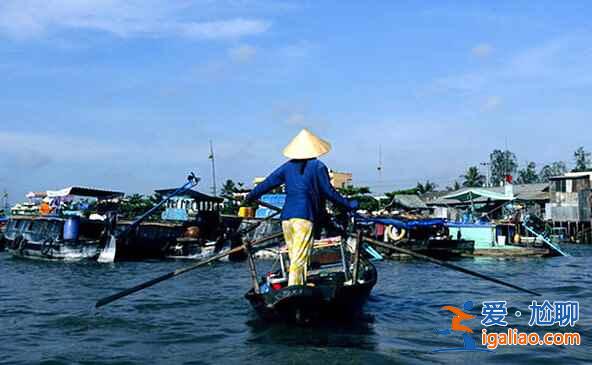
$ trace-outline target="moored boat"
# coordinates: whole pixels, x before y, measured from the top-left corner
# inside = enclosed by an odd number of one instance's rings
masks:
[[[12,216],[9,221],[5,231],[6,250],[14,256],[36,259],[51,260],[79,261],[88,259],[93,260],[98,257],[104,245],[105,222],[76,217],[26,216]],[[73,228],[74,224],[78,227]]]
[[[26,215],[21,214],[12,215],[7,224],[5,231],[6,250],[14,256],[36,259],[74,261],[97,259],[105,245],[108,231],[108,223],[104,214],[113,209],[117,200],[122,197],[124,193],[84,187],[73,186],[59,190],[33,194],[40,199],[28,201],[35,207],[25,211]]]

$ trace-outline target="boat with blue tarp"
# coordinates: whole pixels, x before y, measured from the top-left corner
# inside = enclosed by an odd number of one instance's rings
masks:
[[[416,218],[394,217],[361,217],[359,220],[360,224],[373,227],[373,237],[389,244],[433,257],[443,258],[441,259],[472,255],[474,243],[470,240],[460,239],[450,235],[448,229],[447,220],[439,218]],[[392,251],[381,247],[380,251],[393,258],[399,258],[404,256]]]

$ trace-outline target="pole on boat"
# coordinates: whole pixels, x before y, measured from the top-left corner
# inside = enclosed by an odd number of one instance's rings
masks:
[[[214,196],[217,196],[216,178],[215,163],[215,158],[212,139],[209,142],[210,147],[210,151],[209,158],[211,160],[212,174],[212,191]]]
[[[352,284],[356,284],[358,279],[359,266],[360,256],[360,251],[363,237],[362,232],[361,230],[358,230],[356,236],[357,236],[354,248],[354,256],[353,267],[352,280]]]
[[[402,248],[390,245],[384,243],[367,237],[363,237],[363,240],[373,245],[396,251],[417,258],[422,259],[441,266],[486,280],[524,292],[537,296],[541,294],[518,286],[501,280],[496,278],[490,277],[475,271],[464,268],[463,267],[446,262]]]
[[[251,246],[252,245],[248,242],[244,244],[245,251],[247,255],[247,259],[251,278],[253,287],[255,293],[259,293],[260,291],[260,287],[259,285],[255,262],[252,254],[253,254]]]
[[[190,189],[198,184],[200,180],[192,171],[187,178],[188,181],[182,186],[173,192],[169,194],[157,204],[146,212],[135,221],[116,236],[114,232],[115,227],[112,227],[110,234],[109,240],[101,252],[97,261],[100,263],[110,263],[114,262],[116,251],[117,239],[126,235],[134,229],[144,220],[153,213],[171,198]]]
[[[110,296],[102,298],[95,303],[95,308],[99,308],[129,295],[150,287],[156,284],[183,274],[196,269],[207,264],[218,260],[228,255],[244,250],[248,245],[252,245],[252,249],[259,249],[268,246],[267,242],[283,237],[283,233],[277,233],[263,238],[252,243],[247,243],[223,253],[214,256],[207,259],[186,267],[178,269],[145,282],[119,292]]]

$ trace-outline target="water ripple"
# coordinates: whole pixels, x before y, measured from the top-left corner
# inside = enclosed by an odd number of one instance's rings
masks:
[[[456,264],[541,292],[543,298],[533,298],[519,292],[427,263],[411,260],[378,263],[379,281],[366,306],[364,316],[354,323],[308,328],[266,324],[257,318],[243,297],[250,283],[245,264],[217,263],[133,295],[100,310],[92,308],[96,299],[186,265],[188,262],[149,262],[117,263],[110,265],[37,262],[10,258],[6,253],[0,253],[0,351],[3,362],[18,364],[38,363],[45,364],[139,364],[162,363],[190,364],[229,363],[379,363],[434,364],[461,363],[523,363],[530,364],[553,363],[586,364],[592,362],[589,339],[592,335],[592,270],[589,264],[592,246],[573,246],[574,257],[546,259],[496,259],[486,258],[457,260]],[[435,335],[434,330],[450,326],[450,316],[441,307],[445,305],[461,306],[467,299],[475,302],[474,314],[479,316],[482,300],[508,300],[511,326],[528,332],[528,307],[532,300],[579,300],[581,305],[580,321],[575,328],[583,335],[584,345],[580,347],[530,348],[500,348],[493,354],[474,353],[434,354],[433,349],[459,346],[463,340],[452,336]],[[520,320],[513,316],[517,310],[526,314]],[[261,273],[269,267],[270,263],[260,263]],[[480,326],[476,318],[471,324],[474,329]]]

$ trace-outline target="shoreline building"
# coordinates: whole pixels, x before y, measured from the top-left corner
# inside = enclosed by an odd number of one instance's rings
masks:
[[[550,200],[546,205],[545,210],[545,219],[550,222],[554,228],[563,229],[571,240],[592,243],[592,237],[592,171],[578,172],[567,173],[562,176],[551,177],[549,184]]]

